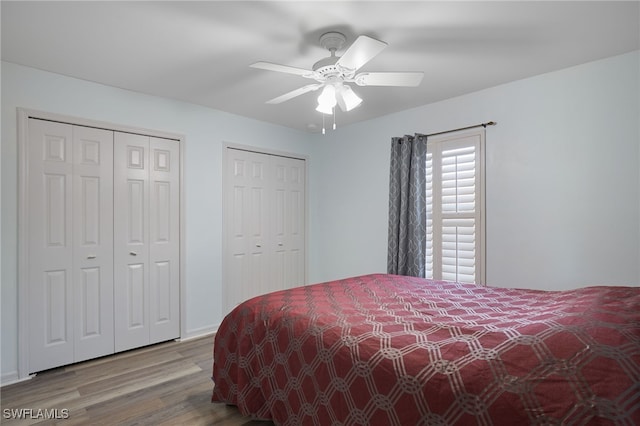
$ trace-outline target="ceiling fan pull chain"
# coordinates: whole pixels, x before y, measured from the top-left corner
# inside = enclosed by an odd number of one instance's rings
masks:
[[[336,123],[335,119],[336,115],[336,109],[334,106],[333,111],[333,130],[337,129],[336,128]]]
[[[322,114],[322,123],[323,121],[322,129],[322,133],[324,136],[326,132],[325,129],[325,114]]]

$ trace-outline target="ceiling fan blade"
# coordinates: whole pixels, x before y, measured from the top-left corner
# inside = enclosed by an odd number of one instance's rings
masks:
[[[377,40],[367,36],[361,35],[356,40],[344,53],[335,64],[346,70],[355,71],[361,67],[382,51],[387,45],[387,43]]]
[[[305,69],[294,67],[278,64],[267,62],[260,61],[252,64],[251,63],[250,67],[255,68],[272,71],[285,73],[303,76],[304,77],[313,78],[313,71]]]
[[[272,104],[278,104],[286,101],[311,91],[315,91],[324,85],[320,84],[310,84],[312,85],[307,85],[272,99],[265,103]]]
[[[370,73],[361,73],[355,76],[354,81],[358,86],[394,86],[415,87],[419,85],[423,79],[424,73],[422,72],[372,72]]]

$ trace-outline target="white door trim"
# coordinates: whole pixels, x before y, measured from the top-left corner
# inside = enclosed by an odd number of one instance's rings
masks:
[[[17,381],[29,379],[29,340],[28,268],[28,228],[29,207],[27,197],[29,164],[28,159],[28,123],[30,118],[46,120],[87,127],[91,127],[121,132],[130,133],[175,140],[179,142],[180,150],[180,283],[180,336],[186,336],[186,291],[185,286],[186,280],[185,243],[186,245],[185,220],[186,215],[185,206],[184,175],[185,136],[162,131],[139,128],[118,124],[35,110],[23,108],[17,108],[18,170],[18,269],[17,273],[18,321],[18,376]]]

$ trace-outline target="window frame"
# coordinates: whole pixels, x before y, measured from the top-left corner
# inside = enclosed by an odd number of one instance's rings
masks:
[[[476,180],[474,191],[475,204],[473,213],[475,230],[475,249],[474,253],[475,279],[475,285],[485,285],[486,281],[486,206],[485,202],[486,184],[485,170],[486,166],[486,132],[484,128],[453,132],[429,137],[427,141],[427,156],[425,160],[425,169],[427,170],[426,195],[427,248],[425,257],[427,276],[435,280],[442,280],[442,263],[443,259],[442,246],[442,225],[444,219],[453,218],[456,214],[442,212],[442,184],[438,185],[441,180],[442,172],[442,153],[450,149],[474,146],[475,155],[475,176]],[[460,218],[467,218],[471,215],[467,212],[457,214]],[[430,160],[431,162],[432,174],[428,174],[428,166]],[[433,257],[433,263],[429,262],[429,257]],[[435,231],[440,228],[440,232]]]

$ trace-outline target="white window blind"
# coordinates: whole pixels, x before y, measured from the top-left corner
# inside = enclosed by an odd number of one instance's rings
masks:
[[[450,134],[429,138],[427,145],[426,176],[427,222],[427,251],[426,256],[427,278],[473,283],[484,283],[484,171],[484,129],[458,134]]]

